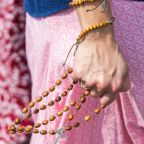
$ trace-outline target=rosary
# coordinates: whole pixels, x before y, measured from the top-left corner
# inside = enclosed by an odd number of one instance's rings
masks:
[[[70,90],[71,92],[75,86],[75,85],[79,83],[79,81],[73,80],[71,84],[68,85],[67,89],[62,91],[62,93],[53,100],[49,101],[47,104],[43,104],[38,107],[40,108],[35,108],[36,104],[42,102],[43,99],[48,97],[52,92],[53,94],[56,89],[56,87],[60,86],[63,82],[65,80],[73,73],[73,69],[72,67],[68,67],[61,75],[61,77],[55,81],[55,85],[50,87],[49,88],[49,89],[45,91],[38,97],[32,101],[24,108],[23,108],[21,117],[16,118],[14,124],[9,125],[8,130],[11,134],[22,133],[29,133],[45,135],[49,134],[50,135],[56,135],[57,133],[57,138],[53,144],[57,144],[57,143],[64,133],[78,127],[85,122],[87,122],[91,120],[92,116],[90,113],[84,116],[82,121],[76,121],[72,124],[68,124],[75,118],[74,112],[76,111],[80,111],[81,108],[88,98],[90,94],[90,90],[88,89],[84,89],[83,93],[76,99],[70,102],[69,105],[65,106],[54,114],[50,115],[49,118],[44,120],[40,123],[35,123],[25,126],[23,124],[24,121],[31,118],[32,116],[37,114],[41,111],[43,111],[50,107],[54,106],[55,104],[60,102],[65,97],[69,94]],[[78,37],[77,38],[76,42],[71,48],[69,52],[63,65],[64,67],[66,64],[66,62],[69,55],[73,47],[76,46],[75,53],[77,49],[79,45],[79,44],[83,42],[87,34],[94,30],[96,30],[107,26],[114,23],[114,18],[112,17],[108,19],[98,23],[94,24],[87,28],[81,31]],[[39,129],[43,124],[44,126],[49,124],[49,122],[54,122],[57,118],[58,117],[62,117],[64,113],[66,113],[72,109],[74,109],[67,117],[67,121],[63,127],[59,129],[52,129],[48,131],[45,129],[39,130]],[[96,1],[98,0],[78,0],[76,1],[70,2],[69,6],[78,6],[82,5],[86,3],[91,3]],[[106,0],[103,0],[99,5],[101,4],[102,12],[106,12]],[[99,105],[94,111],[95,115],[96,114],[100,113],[102,109]],[[87,12],[95,9],[97,8],[95,8],[91,10],[87,10]]]

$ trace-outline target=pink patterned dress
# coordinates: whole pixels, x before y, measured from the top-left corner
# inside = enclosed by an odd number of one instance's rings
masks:
[[[112,6],[113,14],[116,18],[115,25],[115,32],[116,38],[124,55],[125,55],[130,67],[132,86],[131,90],[125,93],[121,93],[115,102],[114,102],[101,113],[98,115],[93,115],[92,119],[89,123],[85,123],[78,128],[67,132],[60,138],[57,144],[144,144],[144,41],[144,2],[136,2],[112,0]],[[61,73],[63,72],[62,65],[69,50],[70,46],[74,43],[77,36],[79,34],[80,28],[77,15],[74,9],[69,9],[45,18],[33,18],[27,14],[26,35],[26,46],[28,62],[32,78],[32,97],[33,99],[44,91],[48,89],[49,86],[54,85],[55,80],[59,78]],[[39,122],[45,119],[48,119],[51,114],[54,114],[65,105],[68,105],[70,101],[79,96],[81,92],[81,89],[78,84],[60,103],[57,103],[54,107],[50,107],[46,110],[33,117],[34,122]],[[80,111],[75,114],[75,120],[80,120],[87,113],[91,113],[96,107],[99,101],[92,98],[88,98],[87,103],[86,102]],[[48,136],[50,135],[43,136],[39,134],[35,135],[33,133],[31,140],[31,144],[53,144],[57,136]],[[62,127],[65,123],[68,114],[64,114],[61,118],[56,119],[54,123],[50,123],[46,126],[40,128],[48,130]],[[43,103],[47,104],[49,100],[55,99],[60,92],[67,87],[71,80],[67,80],[61,86],[57,88],[57,92],[44,99]],[[68,60],[68,65],[72,65],[72,53],[69,62]]]

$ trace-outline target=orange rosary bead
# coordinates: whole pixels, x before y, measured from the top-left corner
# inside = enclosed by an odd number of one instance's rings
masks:
[[[48,124],[48,120],[44,120],[42,123],[43,125],[47,125]]]
[[[30,102],[29,105],[30,109],[31,108],[35,105],[35,102]]]
[[[40,108],[40,110],[45,110],[46,109],[46,105],[41,105]]]
[[[72,126],[66,126],[66,130],[68,131],[72,129]]]
[[[55,90],[55,86],[51,86],[49,89],[50,92],[53,92]]]
[[[17,129],[18,132],[21,133],[25,131],[23,130],[25,130],[23,126],[19,126]]]
[[[101,109],[100,105],[99,107],[96,108],[94,112],[96,114],[100,113]]]
[[[62,79],[66,79],[67,77],[67,73],[63,73],[62,75]]]
[[[33,112],[33,114],[35,114],[39,113],[39,109],[35,109]]]
[[[28,108],[26,106],[22,111],[22,113],[27,113],[28,112]]]
[[[48,106],[53,106],[55,102],[54,101],[50,101],[48,104]]]
[[[76,102],[77,101],[74,101],[70,102],[71,107],[72,106],[75,106]]]
[[[42,135],[46,135],[47,133],[47,131],[45,130],[41,130],[40,133]]]
[[[39,128],[41,125],[41,123],[35,123],[34,126],[35,128]]]
[[[58,85],[62,84],[61,83],[61,80],[57,80],[55,84]]]
[[[89,115],[85,116],[84,119],[85,121],[89,121],[91,118],[91,116]]]
[[[33,129],[33,133],[35,134],[39,133],[39,130],[37,129]]]
[[[16,118],[15,120],[15,124],[18,125],[22,122],[21,121],[20,118]]]
[[[78,126],[79,128],[80,123],[79,122],[75,122],[73,125],[73,127],[77,128]]]
[[[54,121],[56,117],[53,115],[51,115],[49,119],[50,121]]]
[[[51,135],[55,135],[57,133],[53,130],[50,130],[49,133]]]
[[[70,73],[72,73],[73,72],[73,68],[69,67],[71,68],[68,68],[67,72]]]
[[[73,120],[74,116],[73,114],[69,114],[68,119],[69,120],[71,120],[69,121]]]
[[[41,95],[40,97],[37,97],[35,101],[36,102],[40,102],[42,99]]]
[[[63,111],[59,111],[58,113],[57,111],[57,116],[62,116],[63,115]]]
[[[49,93],[50,92],[46,91],[42,93],[42,96],[45,97],[49,95]]]
[[[62,94],[63,97],[67,95],[67,91],[64,91]]]
[[[69,109],[68,105],[67,107],[66,105],[63,109],[64,112],[67,112]]]

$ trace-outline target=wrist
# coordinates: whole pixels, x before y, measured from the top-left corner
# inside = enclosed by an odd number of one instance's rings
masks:
[[[92,31],[87,34],[85,38],[85,41],[91,42],[99,40],[105,41],[106,40],[114,40],[115,39],[114,36],[114,30],[113,25],[108,25],[108,26],[95,30]]]

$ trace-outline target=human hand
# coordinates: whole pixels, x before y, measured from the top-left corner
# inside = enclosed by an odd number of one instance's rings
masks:
[[[90,95],[96,97],[100,97],[100,102],[102,106],[103,107],[104,107],[109,104],[115,99],[117,94],[121,92],[127,91],[130,87],[129,72],[127,63],[119,48],[117,43],[115,40],[112,26],[108,26],[108,27],[98,30],[100,31],[94,32],[89,34],[86,38],[79,46],[74,59],[74,67],[73,65],[74,71],[73,78],[79,80],[81,80],[85,82],[87,88],[91,89],[91,91]]]

